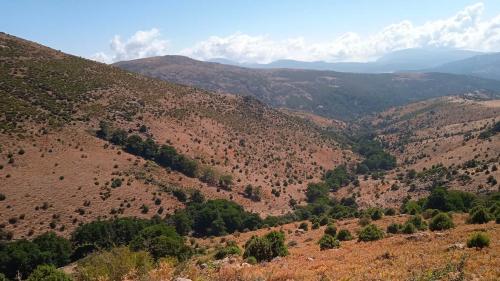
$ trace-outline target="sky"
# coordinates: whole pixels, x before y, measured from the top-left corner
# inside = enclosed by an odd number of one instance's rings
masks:
[[[309,1],[297,0],[183,0],[145,1],[119,0],[0,0],[0,31],[31,40],[68,53],[108,63],[124,60],[171,54],[184,55],[203,60],[220,58],[249,63],[266,63],[280,59],[292,59],[308,61],[370,61],[392,51],[409,48],[456,48],[489,52],[500,51],[500,0],[424,0],[414,1],[392,0],[354,0],[350,1],[324,0]]]

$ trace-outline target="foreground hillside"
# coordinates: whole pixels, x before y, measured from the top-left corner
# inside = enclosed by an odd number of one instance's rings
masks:
[[[109,218],[115,216],[131,216],[150,217],[156,214],[163,215],[183,206],[182,199],[199,189],[207,198],[221,198],[232,199],[250,210],[263,214],[279,214],[290,210],[289,201],[293,198],[300,203],[307,182],[319,180],[324,170],[345,162],[354,161],[357,157],[351,152],[343,149],[332,139],[311,123],[275,110],[254,99],[213,93],[147,78],[108,66],[72,56],[2,33],[0,37],[0,188],[3,198],[0,208],[0,223],[17,238],[26,237],[49,230],[67,234],[79,224],[99,218]],[[100,121],[106,121],[113,129],[122,129],[127,135],[137,135],[144,140],[150,138],[158,147],[166,143],[178,152],[187,163],[194,163],[194,172],[189,174],[178,169],[166,169],[152,159],[133,153],[108,139],[96,137]],[[243,192],[249,185],[255,190],[251,197]]]
[[[436,73],[417,73],[373,74],[348,73],[294,69],[251,69],[228,65],[193,60],[186,57],[176,56],[163,56],[116,63],[117,67],[167,81],[180,83],[214,91],[226,92],[255,97],[273,106],[282,107],[298,110],[303,110],[327,117],[341,119],[352,119],[372,113],[385,110],[393,106],[402,105],[430,98],[452,95],[480,92],[496,98],[500,92],[500,85],[499,81],[450,74]]]
[[[212,276],[213,280],[258,280],[263,277],[267,280],[496,280],[500,275],[499,268],[495,266],[500,263],[500,229],[497,224],[475,225],[465,224],[465,216],[458,215],[454,218],[457,225],[453,230],[436,232],[428,231],[406,234],[389,235],[381,240],[370,242],[361,242],[356,239],[340,242],[340,248],[321,251],[318,242],[323,235],[326,227],[322,227],[304,232],[297,231],[299,223],[285,225],[273,230],[283,230],[286,234],[286,242],[289,246],[289,255],[269,262],[253,266],[243,263],[239,260],[223,263],[213,269],[202,270],[198,269],[193,273],[185,273],[195,281],[197,276]],[[465,244],[470,235],[478,231],[486,231],[490,235],[492,243],[489,247],[482,250],[468,249]],[[270,230],[261,230],[256,232],[244,233],[238,236],[228,236],[221,239],[236,241],[242,248],[251,235],[263,235]],[[337,230],[345,229],[354,234],[362,228],[355,219],[336,222]],[[394,217],[386,217],[374,223],[384,230],[391,222],[403,223],[410,217],[402,215]],[[220,241],[205,241],[212,247],[216,247]],[[458,279],[461,273],[463,279]]]

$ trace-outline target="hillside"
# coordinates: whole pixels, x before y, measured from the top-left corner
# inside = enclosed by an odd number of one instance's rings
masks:
[[[485,139],[479,137],[480,133],[494,126],[500,119],[500,104],[498,100],[488,101],[483,101],[458,97],[444,97],[415,103],[400,107],[393,108],[376,116],[365,120],[373,125],[378,134],[378,138],[386,144],[386,148],[397,158],[398,167],[378,179],[359,177],[360,187],[350,186],[338,191],[338,196],[347,196],[353,192],[358,194],[357,203],[363,206],[371,206],[375,205],[396,207],[405,197],[420,198],[427,195],[436,184],[447,186],[451,189],[467,191],[482,194],[498,191],[498,184],[489,180],[490,176],[495,179],[500,178],[500,173],[497,169],[500,158],[500,135],[497,134]]]
[[[442,72],[480,77],[489,79],[493,79],[500,80],[500,53],[494,53],[490,54],[478,55],[473,57],[461,60],[450,62],[437,67],[428,69],[428,71]]]
[[[465,94],[475,92],[481,92],[490,97],[497,97],[500,92],[500,82],[478,78],[439,73],[362,74],[292,69],[251,69],[215,63],[198,61],[179,56],[163,56],[116,63],[115,66],[152,77],[164,80],[193,86],[208,90],[252,96],[274,107],[285,107],[290,109],[306,111],[330,118],[348,120],[373,113],[382,111],[394,106],[403,105],[413,102],[441,96]]]
[[[163,215],[183,207],[180,193],[188,196],[198,189],[208,198],[221,198],[232,199],[251,211],[267,214],[279,214],[290,210],[289,201],[292,197],[300,202],[307,182],[318,180],[322,176],[323,170],[358,158],[351,151],[342,149],[339,144],[311,122],[275,110],[252,98],[210,92],[148,78],[105,65],[65,54],[49,48],[2,33],[0,39],[0,191],[5,197],[0,207],[0,222],[5,229],[14,232],[15,238],[26,237],[52,229],[65,236],[80,223],[102,218],[129,216],[151,217],[156,214]],[[196,176],[188,176],[177,171],[163,168],[153,161],[129,153],[120,147],[96,136],[100,121],[106,121],[114,127],[139,136],[144,139],[151,138],[158,144],[168,144],[197,165]],[[243,191],[250,184],[261,192],[259,201],[247,198]],[[217,181],[225,175],[223,186]]]

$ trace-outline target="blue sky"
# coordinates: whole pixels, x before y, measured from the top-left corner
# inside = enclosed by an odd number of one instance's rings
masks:
[[[405,1],[396,0],[312,1],[257,0],[237,1],[218,0],[208,1],[151,1],[113,0],[104,1],[20,0],[13,1],[1,0],[0,30],[24,38],[73,54],[109,61],[154,55],[171,54],[183,54],[202,59],[213,57],[223,57],[239,61],[262,62],[283,58],[336,61],[349,60],[369,60],[395,49],[434,46],[498,51],[500,43],[500,31],[496,24],[500,24],[500,0],[473,1],[469,0],[433,0]],[[490,37],[470,39],[471,34],[482,33]],[[116,35],[120,36],[113,46],[109,44]],[[141,36],[132,37],[139,31],[144,31]],[[439,38],[434,38],[436,32],[440,32]],[[471,6],[476,8],[467,10]]]

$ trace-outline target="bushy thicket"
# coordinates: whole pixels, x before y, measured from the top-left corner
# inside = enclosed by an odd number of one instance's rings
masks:
[[[58,236],[51,232],[36,237],[33,241],[23,240],[25,239],[4,243],[0,243],[0,272],[4,273],[6,277],[12,279],[16,277],[17,272],[20,272],[22,278],[26,278],[38,266],[44,264],[49,264],[58,267],[65,265],[70,262],[70,258],[72,251],[71,243],[64,238]]]
[[[265,261],[269,261],[276,257],[280,256],[284,256],[288,255],[287,247],[284,242],[285,242],[285,237],[283,232],[272,231],[262,237],[257,236],[253,236],[247,241],[245,245],[245,249],[243,257],[246,258],[254,257],[258,262]]]
[[[384,150],[382,146],[379,141],[374,140],[372,136],[362,136],[355,140],[355,144],[353,146],[354,150],[366,158],[360,163],[358,165],[356,170],[358,174],[365,174],[369,172],[380,170],[390,170],[396,167],[396,158]]]
[[[353,176],[349,174],[349,173],[345,165],[342,165],[338,166],[332,170],[328,170],[325,174],[323,178],[324,183],[327,185],[330,190],[335,191],[339,189],[339,188],[348,184],[353,180]]]
[[[212,235],[217,236],[223,235],[237,231],[252,230],[258,229],[263,225],[262,220],[258,214],[247,212],[239,205],[233,202],[221,199],[211,200],[201,203],[191,203],[183,210],[179,210],[170,218],[176,228],[182,234],[186,234],[193,231],[195,236],[208,236]]]

